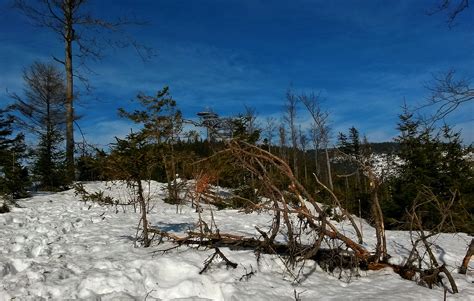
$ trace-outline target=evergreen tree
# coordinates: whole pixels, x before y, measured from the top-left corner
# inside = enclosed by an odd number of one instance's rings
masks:
[[[419,120],[415,119],[412,113],[405,109],[401,115],[398,128],[401,132],[396,140],[400,143],[400,150],[398,154],[403,163],[401,164],[398,177],[393,182],[393,202],[386,203],[384,208],[388,216],[399,221],[405,213],[406,208],[411,208],[413,202],[422,191],[428,189],[437,197],[439,201],[445,204],[451,199],[453,191],[458,191],[459,195],[456,199],[456,203],[451,212],[453,216],[465,216],[466,206],[462,206],[468,197],[472,199],[473,176],[471,163],[466,160],[459,134],[454,132],[446,125],[439,134],[434,134],[433,128],[424,128]],[[437,225],[442,218],[441,213],[434,207],[433,203],[428,202],[426,206],[419,208],[423,213],[420,217],[425,226],[430,227]],[[464,218],[453,221],[454,226],[459,230],[473,231],[472,226],[472,217],[470,223]]]
[[[445,124],[441,129],[442,141],[441,145],[443,154],[443,159],[441,162],[443,173],[445,176],[444,182],[449,184],[452,188],[462,189],[464,185],[460,179],[470,179],[473,175],[472,164],[467,164],[466,159],[469,154],[469,150],[462,145],[461,133],[453,131],[451,127]]]
[[[27,194],[26,188],[29,182],[27,169],[21,165],[21,161],[25,154],[26,147],[24,143],[24,138],[23,134],[13,135],[13,129],[14,117],[10,114],[8,109],[0,109],[0,194],[9,195],[13,196],[13,198],[25,197]]]
[[[157,92],[156,96],[149,96],[142,94],[137,95],[138,102],[145,108],[142,110],[136,110],[133,112],[128,112],[123,109],[119,109],[119,115],[128,118],[133,121],[144,126],[140,133],[153,144],[157,156],[161,157],[168,185],[169,201],[175,203],[179,203],[179,196],[177,176],[177,167],[179,154],[175,151],[175,145],[179,140],[179,136],[182,132],[183,124],[182,114],[176,105],[176,101],[171,97],[168,86]]]
[[[33,173],[40,183],[40,187],[43,189],[52,191],[60,189],[65,185],[65,175],[64,173],[65,167],[63,163],[64,159],[64,154],[63,150],[59,148],[59,143],[63,141],[63,137],[59,131],[53,131],[48,134],[42,134],[36,150],[34,151],[35,159],[33,167]]]
[[[346,154],[349,154],[350,149],[348,140],[347,135],[339,131],[337,139],[338,143],[337,143],[339,150]]]
[[[359,132],[353,125],[348,131],[348,134],[340,132],[338,136],[338,149],[346,155],[334,166],[340,174],[339,189],[343,184],[343,191],[346,202],[345,206],[354,213],[359,214],[365,218],[370,218],[371,203],[367,185],[364,184],[368,182],[367,178],[361,170],[361,164],[366,163],[366,160],[371,157],[371,151],[369,142],[365,139],[361,144]]]
[[[360,139],[359,131],[353,126],[349,129],[349,134],[347,135],[341,132],[339,132],[338,137],[338,146],[339,150],[343,152],[345,154],[357,159],[359,159],[361,154]]]
[[[246,115],[241,114],[235,118],[231,118],[232,134],[233,139],[239,139],[244,140],[250,143],[255,144],[260,138],[261,130],[251,125],[251,121],[250,117]]]
[[[455,132],[449,125],[444,125],[441,130],[442,143],[441,147],[443,159],[441,161],[441,165],[442,177],[440,183],[444,184],[443,198],[446,199],[452,197],[451,192],[455,190],[459,193],[456,202],[456,206],[452,212],[453,218],[457,231],[464,231],[473,234],[474,232],[474,163],[469,159],[470,155],[470,150],[462,145],[461,132]]]
[[[360,149],[360,138],[358,130],[353,126],[349,129],[349,134],[350,146],[351,146],[350,150],[350,154],[352,154],[355,158],[359,158],[361,150]]]
[[[144,188],[142,181],[150,179],[154,168],[158,158],[151,147],[149,138],[143,132],[137,133],[131,133],[124,139],[115,138],[117,143],[113,144],[112,151],[107,160],[107,171],[109,176],[113,179],[119,179],[125,181],[128,187],[132,189],[133,196],[132,201],[137,202],[139,206],[141,215],[140,224],[143,230],[142,235],[142,240],[144,247],[149,247],[151,241],[148,230],[149,226],[147,216],[149,201]]]
[[[169,88],[166,87],[157,92],[156,96],[149,96],[142,94],[138,94],[137,101],[145,108],[142,110],[136,110],[133,112],[128,112],[121,108],[119,110],[119,115],[129,119],[136,123],[142,124],[144,127],[142,130],[143,134],[156,143],[169,142],[176,142],[182,130],[182,113],[176,106],[176,102],[171,96],[169,92]]]
[[[109,179],[107,174],[104,171],[105,163],[107,158],[107,154],[103,150],[94,148],[92,149],[84,150],[83,154],[78,158],[77,162],[78,180],[81,181],[90,181],[105,180]]]

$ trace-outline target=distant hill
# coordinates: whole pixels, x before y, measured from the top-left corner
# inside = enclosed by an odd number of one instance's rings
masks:
[[[369,143],[370,146],[373,153],[378,154],[388,154],[397,153],[400,149],[400,144],[397,142],[379,142],[375,143]],[[310,150],[310,152],[314,151],[315,150]]]

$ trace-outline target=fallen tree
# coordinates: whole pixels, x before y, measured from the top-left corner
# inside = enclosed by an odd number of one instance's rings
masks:
[[[179,246],[202,246],[209,248],[252,249],[258,254],[272,254],[280,256],[290,272],[300,263],[306,260],[316,260],[323,269],[332,272],[335,268],[346,269],[378,270],[384,268],[391,268],[403,278],[411,280],[422,279],[418,283],[431,287],[435,284],[442,284],[439,273],[446,274],[450,282],[453,294],[457,292],[456,285],[445,265],[434,264],[426,267],[410,265],[395,265],[388,262],[389,256],[386,247],[383,219],[377,197],[377,178],[368,165],[364,166],[365,172],[373,184],[373,214],[375,215],[377,239],[376,250],[369,250],[354,239],[361,241],[360,232],[352,217],[343,208],[339,208],[354,229],[355,237],[350,237],[339,230],[336,223],[317,200],[298,180],[285,160],[259,147],[244,141],[234,139],[227,141],[227,149],[216,153],[213,157],[226,155],[234,159],[233,163],[245,168],[259,182],[261,201],[246,209],[246,211],[269,211],[273,220],[265,230],[256,227],[259,237],[248,237],[220,232],[214,220],[214,214],[211,208],[211,221],[206,223],[199,212],[198,231],[189,231],[184,237],[162,231],[156,228],[150,228],[149,232],[173,242]],[[209,199],[210,178],[203,171],[195,180],[195,189],[191,193],[193,202],[199,209],[202,200]],[[289,184],[287,189],[282,189],[273,177],[275,173],[283,175]],[[316,183],[328,190],[338,206],[337,198],[331,190],[323,185],[316,176]],[[431,250],[426,237],[421,240],[426,249]],[[285,242],[277,239],[278,233],[285,233]],[[416,242],[414,249],[419,246]]]

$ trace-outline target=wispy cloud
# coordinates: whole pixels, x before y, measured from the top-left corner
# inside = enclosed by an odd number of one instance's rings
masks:
[[[101,148],[107,148],[111,143],[115,142],[115,137],[119,138],[123,138],[132,132],[136,132],[139,130],[139,126],[129,121],[125,120],[104,120],[100,121],[96,121],[95,123],[86,125],[82,129],[87,143],[94,146]],[[82,139],[80,137],[76,137],[76,140],[79,141]]]
[[[97,75],[88,75],[94,89],[91,94],[82,93],[76,109],[85,116],[81,123],[98,143],[127,132],[118,129],[130,127],[124,120],[117,120],[116,108],[120,107],[133,108],[132,100],[140,90],[150,96],[167,84],[187,119],[192,118],[197,112],[210,107],[223,116],[243,112],[244,105],[255,107],[261,117],[279,115],[283,110],[285,90],[292,84],[296,92],[321,91],[326,100],[324,104],[331,114],[331,124],[334,133],[355,126],[372,140],[388,139],[396,134],[397,117],[404,99],[411,105],[421,102],[428,93],[423,86],[432,79],[430,75],[453,67],[468,76],[473,76],[471,67],[474,62],[474,35],[465,25],[451,30],[445,26],[443,17],[428,17],[426,4],[411,1],[381,2],[299,0],[295,2],[259,0],[229,1],[206,0],[195,2],[178,0],[165,2],[146,1],[134,4],[133,10],[145,19],[151,20],[151,26],[133,30],[134,37],[157,49],[158,56],[154,60],[144,63],[130,50],[108,51],[105,59],[90,65]],[[21,69],[37,58],[50,58],[51,54],[60,53],[62,45],[38,28],[33,36],[31,28],[8,12],[0,21],[0,25],[13,24],[18,28],[0,32],[0,41],[9,41],[0,45],[0,63],[3,69],[0,75],[0,90],[21,88]],[[101,3],[92,3],[99,13],[108,16],[121,15],[121,10],[129,5],[129,1],[118,1],[116,7],[103,12]],[[299,121],[305,128],[312,121],[302,108]],[[468,124],[469,117],[462,115],[453,121]]]

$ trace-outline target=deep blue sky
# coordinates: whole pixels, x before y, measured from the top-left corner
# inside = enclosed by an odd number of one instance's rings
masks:
[[[474,78],[474,9],[470,8],[460,15],[455,26],[449,29],[445,12],[429,17],[428,12],[436,6],[437,0],[359,1],[296,0],[290,1],[266,0],[131,0],[107,1],[91,1],[90,10],[99,16],[109,19],[132,14],[149,22],[148,26],[131,28],[129,32],[139,41],[155,49],[157,56],[148,62],[141,61],[132,49],[117,49],[106,52],[106,58],[98,62],[91,61],[89,65],[97,74],[89,75],[93,89],[91,93],[82,95],[77,110],[84,115],[80,123],[89,140],[95,143],[104,144],[130,131],[130,123],[118,118],[116,112],[118,107],[128,107],[139,90],[151,95],[167,84],[186,117],[190,118],[200,111],[210,108],[222,115],[231,115],[244,111],[244,105],[254,107],[262,119],[270,115],[278,117],[283,109],[285,91],[291,86],[297,92],[321,92],[325,99],[324,107],[329,110],[334,135],[354,125],[372,141],[387,141],[397,135],[396,124],[404,99],[410,105],[421,103],[430,94],[425,86],[432,79],[432,75],[454,68],[459,75]],[[0,102],[10,101],[5,91],[22,92],[22,70],[36,60],[49,60],[53,55],[60,58],[63,54],[62,45],[48,29],[35,27],[17,11],[9,9],[7,0],[0,0]],[[474,105],[470,103],[449,117],[448,122],[463,130],[464,141],[468,143],[474,141],[473,125]],[[309,123],[309,119],[302,108],[299,113],[301,124]]]

